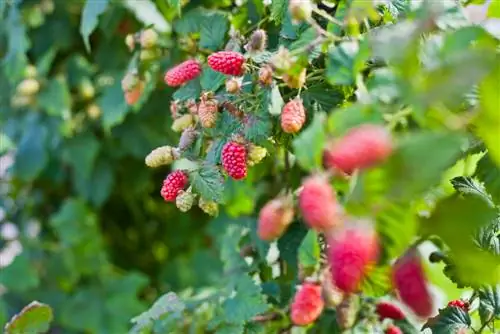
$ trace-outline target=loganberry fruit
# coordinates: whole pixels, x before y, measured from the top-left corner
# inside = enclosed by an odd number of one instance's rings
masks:
[[[338,288],[346,293],[355,293],[359,288],[363,279],[370,268],[377,261],[379,250],[378,239],[376,233],[370,225],[360,225],[346,227],[342,230],[335,233],[328,240],[329,247],[328,252],[328,258],[333,282]]]
[[[399,307],[391,303],[382,301],[384,302],[379,302],[376,306],[376,311],[380,318],[381,319],[386,319],[401,320],[405,319],[405,315],[404,314]]]
[[[321,294],[321,286],[311,283],[306,283],[301,286],[295,295],[291,307],[291,319],[294,324],[300,326],[305,326],[315,321],[321,314],[324,307],[324,303]]]
[[[386,329],[384,333],[387,334],[403,334],[403,331],[397,326],[393,325],[389,325]]]
[[[343,137],[329,145],[324,152],[324,163],[327,168],[337,169],[347,174],[351,174],[356,169],[368,168],[383,161],[391,154],[393,147],[392,140],[390,134],[385,128],[375,125],[365,124],[351,130]]]
[[[231,141],[224,145],[222,152],[222,166],[229,176],[236,180],[244,179],[247,175],[246,154],[247,156],[246,148],[241,144],[237,142]]]
[[[433,305],[432,298],[427,286],[421,262],[416,250],[411,248],[407,253],[396,261],[393,267],[392,276],[393,283],[399,295],[400,299],[414,311],[416,315],[427,319],[433,312]]]
[[[201,124],[205,128],[211,128],[215,126],[218,114],[218,107],[217,103],[215,99],[202,99],[198,107],[198,114]]]
[[[161,189],[161,194],[165,201],[170,202],[174,202],[180,190],[184,189],[188,182],[188,177],[185,171],[177,170],[170,173],[163,182],[163,185]]]
[[[248,150],[248,155],[247,160],[248,166],[253,166],[259,163],[266,157],[267,153],[267,149],[258,145],[250,144]]]
[[[182,212],[186,212],[190,210],[193,204],[195,196],[188,188],[188,191],[181,190],[179,191],[175,201],[176,201],[176,205],[178,209]]]
[[[216,202],[203,199],[204,198],[200,198],[198,202],[198,206],[207,214],[211,216],[217,216],[218,214],[218,205]]]
[[[269,65],[265,65],[259,69],[259,75],[258,79],[260,84],[264,86],[268,86],[272,84],[273,76],[273,70],[271,66]]]
[[[295,99],[290,101],[284,105],[281,116],[281,126],[284,132],[289,133],[297,133],[301,129],[304,124],[306,120],[306,116],[305,109],[300,98]]]
[[[319,176],[313,176],[306,179],[303,183],[303,187],[299,196],[299,206],[304,220],[308,225],[310,227],[316,230],[323,231],[330,229],[338,225],[340,221],[340,217],[339,207],[336,200],[336,196],[326,178]]]
[[[176,149],[169,146],[162,146],[155,149],[149,153],[145,159],[145,164],[149,167],[158,167],[162,165],[167,165],[171,163],[180,156]]]
[[[260,239],[267,241],[271,241],[280,237],[292,221],[294,213],[293,208],[293,204],[291,203],[291,199],[285,198],[277,198],[266,203],[259,213],[258,226],[257,233]]]
[[[460,299],[456,300],[453,300],[449,302],[447,306],[450,307],[457,307],[462,309],[467,312],[469,307],[469,303],[464,301]]]
[[[181,116],[174,120],[171,126],[172,130],[175,132],[180,132],[191,126],[193,123],[193,116],[190,114],[186,114]]]
[[[174,87],[182,85],[188,81],[193,80],[201,74],[201,65],[195,60],[191,59],[183,62],[172,68],[166,72],[164,79],[167,85]]]
[[[233,51],[220,51],[210,55],[207,60],[208,64],[212,69],[216,71],[227,75],[240,76],[244,73],[244,66],[245,58],[241,53]]]

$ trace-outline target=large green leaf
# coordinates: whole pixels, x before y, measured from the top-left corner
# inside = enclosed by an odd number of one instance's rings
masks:
[[[46,110],[49,115],[59,116],[63,116],[68,117],[70,112],[71,104],[71,99],[69,89],[66,81],[60,78],[58,79],[52,79],[47,85],[41,92],[38,98],[41,106]]]
[[[479,312],[483,323],[489,321],[493,317],[500,318],[500,285],[498,284],[494,286],[487,286],[482,288],[477,291],[480,299]]]
[[[225,40],[225,36],[229,26],[228,21],[225,15],[218,13],[211,13],[204,16],[201,23],[201,30],[200,47],[215,51],[221,48]]]
[[[194,192],[200,194],[201,197],[207,200],[213,200],[211,201],[221,202],[223,197],[223,178],[221,173],[219,169],[214,165],[206,164],[202,164],[199,169],[193,171],[190,175],[191,182]]]
[[[82,35],[85,46],[88,52],[90,49],[90,45],[89,38],[90,36],[97,26],[99,16],[105,12],[107,8],[108,4],[108,0],[101,0],[97,1],[91,0],[87,0],[84,7],[80,24],[80,34]]]
[[[15,175],[21,179],[27,182],[33,181],[45,167],[49,161],[49,158],[47,145],[47,141],[49,137],[48,129],[40,124],[36,123],[31,123],[26,129],[23,135],[16,151],[14,167]]]
[[[5,334],[37,334],[46,333],[49,329],[50,324],[53,319],[53,312],[51,307],[45,304],[34,301],[22,309],[20,313],[15,315],[5,327]]]
[[[365,123],[382,124],[385,122],[382,113],[376,109],[358,103],[334,110],[329,114],[327,123],[329,132],[336,136],[340,136],[350,129],[357,126]]]
[[[114,84],[104,89],[102,95],[98,101],[100,107],[103,111],[102,120],[103,127],[108,130],[124,121],[125,117],[130,110],[127,105],[124,98],[124,94],[121,87],[120,81],[116,80]]]
[[[321,249],[319,244],[318,237],[317,233],[313,230],[309,230],[309,231],[302,241],[299,247],[298,254],[298,260],[300,264],[303,268],[310,269],[314,269],[318,264],[320,260]]]
[[[447,308],[440,310],[438,315],[436,317],[430,318],[424,326],[423,329],[427,328],[431,329],[433,333],[460,333],[470,328],[471,324],[471,320],[469,315],[466,311],[461,308],[457,307],[447,307]]]
[[[489,194],[497,205],[500,205],[500,167],[493,162],[490,154],[487,154],[480,159],[477,165],[475,175],[478,179],[484,183],[484,186]]]
[[[185,101],[191,99],[195,99],[199,97],[201,92],[201,87],[199,78],[194,80],[192,80],[177,90],[173,95],[174,100]]]
[[[294,152],[300,166],[305,170],[310,171],[321,168],[322,164],[322,157],[326,136],[324,125],[326,117],[324,113],[316,113],[312,122],[306,129],[301,132],[297,138],[293,142]]]
[[[184,304],[175,293],[171,292],[165,294],[158,298],[150,308],[146,311],[135,317],[130,320],[135,325],[129,333],[141,333],[141,330],[152,324],[153,322],[170,313],[177,313],[179,314],[183,312],[185,308]]]
[[[5,27],[8,38],[7,52],[3,57],[2,66],[6,75],[6,79],[13,83],[17,82],[21,77],[25,68],[28,63],[28,60],[25,52],[30,46],[25,26],[22,20],[21,13],[18,8],[17,4],[12,4],[10,7],[7,18]]]
[[[236,281],[234,286],[235,296],[228,299],[222,305],[224,313],[228,322],[237,324],[244,323],[250,320],[255,316],[264,312],[269,308],[265,301],[260,288],[249,276],[244,274],[239,276]]]
[[[24,252],[14,258],[12,262],[7,267],[3,267],[0,271],[0,284],[1,284],[11,291],[16,292],[24,292],[37,287],[40,283],[39,275],[30,260],[25,250]]]
[[[283,18],[286,13],[288,9],[288,0],[273,0],[271,4],[271,13],[270,15],[272,20],[276,22],[276,24],[280,24],[282,22]]]
[[[93,134],[88,132],[79,135],[67,141],[62,153],[63,160],[68,164],[74,168],[74,178],[82,178],[87,181],[90,177],[99,151],[99,142]]]
[[[225,79],[225,75],[219,72],[215,71],[208,66],[204,66],[203,71],[200,78],[201,86],[204,91],[210,91],[214,92],[224,83]]]
[[[363,69],[366,56],[366,50],[360,46],[357,41],[348,41],[331,48],[328,53],[328,57],[326,61],[326,68],[327,70],[326,75],[329,82],[333,85],[350,85],[355,83],[357,74]]]

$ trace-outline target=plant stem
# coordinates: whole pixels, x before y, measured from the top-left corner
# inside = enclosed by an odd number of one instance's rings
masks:
[[[344,24],[335,18],[333,17],[325,11],[316,7],[313,10],[315,13],[324,18],[330,22],[340,26],[343,27],[344,25]]]

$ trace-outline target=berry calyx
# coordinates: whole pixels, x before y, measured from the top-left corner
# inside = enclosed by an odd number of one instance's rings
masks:
[[[294,324],[300,326],[305,326],[315,321],[321,314],[324,307],[324,303],[321,294],[321,286],[311,283],[304,283],[299,289],[295,295],[291,307],[291,319]]]
[[[271,66],[269,65],[265,65],[259,69],[259,75],[258,79],[260,84],[264,86],[268,86],[272,84],[273,78],[273,71]]]
[[[225,83],[226,91],[231,94],[235,94],[239,92],[241,88],[241,80],[235,78],[231,78],[227,80],[226,81]]]
[[[376,233],[370,225],[366,224],[358,224],[355,226],[350,226],[338,231],[329,238],[328,260],[333,282],[339,289],[346,293],[353,293],[358,291],[364,278],[370,269],[377,261],[379,250],[378,238]]]
[[[187,82],[196,78],[201,74],[201,66],[199,62],[195,60],[191,59],[183,62],[172,68],[166,72],[164,79],[166,84],[172,87],[180,86]]]
[[[216,71],[227,75],[240,76],[244,73],[244,66],[245,58],[241,53],[233,51],[220,51],[210,55],[207,60],[208,64],[212,69]]]
[[[343,137],[329,145],[324,152],[324,165],[328,168],[337,169],[347,174],[351,174],[356,169],[362,169],[371,167],[383,161],[392,153],[393,147],[391,135],[384,127],[376,125],[366,124],[352,129]]]
[[[308,178],[303,182],[303,186],[299,196],[299,206],[304,220],[309,227],[319,231],[326,231],[340,224],[340,213],[335,194],[332,189],[326,178],[319,176],[313,176]]]
[[[284,105],[281,116],[281,126],[284,132],[292,134],[299,132],[306,120],[306,116],[305,109],[302,102],[299,98],[290,101]]]
[[[257,233],[260,239],[267,241],[275,240],[281,236],[292,221],[294,215],[293,204],[290,198],[277,198],[270,201],[264,205],[259,214]]]
[[[185,172],[180,170],[176,170],[167,175],[167,176],[163,182],[163,185],[161,189],[161,195],[165,201],[170,202],[174,202],[180,191],[184,189],[188,182],[188,177]]]
[[[247,152],[245,146],[239,143],[234,141],[230,141],[223,146],[222,153],[222,166],[229,176],[236,180],[244,179],[247,175],[247,164],[246,166]]]
[[[391,303],[387,302],[379,302],[376,306],[376,311],[380,318],[381,319],[386,319],[401,320],[405,319],[405,315],[404,314],[399,307]]]
[[[416,250],[412,248],[403,256],[397,260],[393,266],[392,276],[392,280],[401,300],[413,310],[416,315],[427,319],[433,312],[433,307],[432,298],[427,286],[423,268],[418,254]]]
[[[403,334],[403,331],[397,326],[393,325],[389,325],[384,332],[386,334]]]

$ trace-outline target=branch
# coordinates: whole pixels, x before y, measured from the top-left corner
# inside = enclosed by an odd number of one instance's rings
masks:
[[[270,312],[270,313],[254,316],[251,321],[254,322],[260,323],[272,321],[276,320],[282,317],[282,315],[278,312]]]

